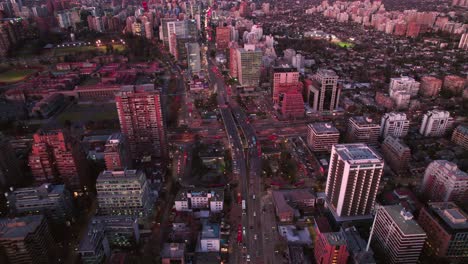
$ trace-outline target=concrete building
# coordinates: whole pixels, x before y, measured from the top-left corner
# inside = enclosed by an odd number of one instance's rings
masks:
[[[282,193],[278,191],[274,191],[273,194],[273,201],[275,205],[275,209],[277,217],[278,217],[280,222],[292,222],[294,217],[294,210],[287,202],[284,197]]]
[[[430,201],[441,202],[455,201],[462,203],[468,203],[468,173],[464,172],[458,168],[456,164],[445,160],[436,160],[431,162],[425,170],[423,182],[421,187],[421,191]]]
[[[197,252],[219,252],[220,250],[220,228],[219,224],[209,223],[211,222],[205,221],[202,224],[202,229],[199,238],[199,244]]]
[[[420,93],[422,95],[426,97],[437,97],[439,94],[441,90],[442,86],[442,80],[432,76],[425,76],[421,78]]]
[[[432,110],[424,114],[420,129],[419,128],[419,133],[424,136],[429,137],[436,137],[445,135],[448,129],[452,128],[453,119],[448,111],[436,110]]]
[[[443,202],[439,203],[430,203],[424,208],[420,212],[418,219],[419,224],[427,234],[428,237],[426,243],[425,250],[427,250],[429,254],[453,260],[453,262],[466,260],[468,256],[467,250],[468,246],[468,215],[460,208],[455,204],[451,202]]]
[[[454,131],[452,135],[452,142],[462,147],[466,150],[468,150],[468,126],[466,125],[459,125]]]
[[[90,228],[98,231],[103,230],[105,236],[111,248],[124,249],[130,249],[134,247],[139,245],[140,239],[140,231],[138,223],[138,218],[133,216],[119,215],[113,215],[111,216],[96,216],[91,219],[90,224]]]
[[[55,130],[45,131],[41,130],[33,135],[33,144],[29,159],[29,166],[37,183],[51,183],[62,182],[73,189],[78,189],[88,184],[86,157],[78,142],[63,131],[59,130]]]
[[[332,123],[313,123],[308,125],[308,129],[307,142],[311,150],[315,152],[330,152],[333,145],[338,144],[340,134],[338,130],[334,127]]]
[[[65,187],[64,185],[58,185],[44,184],[38,187],[19,188],[4,195],[7,197],[9,210],[16,216],[25,215],[33,215],[42,214],[46,216],[48,220],[55,224],[64,224],[67,222],[71,222],[74,217],[74,207],[71,194]]]
[[[163,101],[160,95],[160,89],[155,88],[153,84],[146,84],[142,85],[128,85],[122,86],[121,90],[117,93],[115,98],[121,130],[128,140],[130,148],[130,152],[133,159],[138,159],[144,156],[150,156],[158,158],[165,158],[167,154],[166,129],[165,120],[165,116],[163,112]]]
[[[349,118],[348,123],[346,138],[349,143],[365,143],[371,145],[377,145],[381,128],[379,124],[375,122],[371,118],[362,116],[356,116]]]
[[[300,118],[304,116],[304,111],[305,113],[304,106],[303,97],[301,93],[293,91],[289,92],[288,92],[281,94],[280,93],[279,99],[278,106],[283,117],[292,118]]]
[[[224,191],[217,189],[213,189],[211,190],[198,188],[194,189],[183,190],[179,191],[175,199],[175,205],[176,211],[182,211],[205,210],[209,210],[212,212],[220,212],[223,210],[224,198]]]
[[[125,215],[144,216],[151,212],[154,200],[152,195],[144,172],[135,170],[124,170],[122,171],[104,171],[99,174],[96,184],[97,198],[99,210],[99,214],[104,215]]]
[[[313,110],[317,112],[332,111],[336,110],[338,106],[341,91],[338,85],[338,76],[333,70],[319,69],[316,74],[313,75],[310,83],[307,88],[308,89],[307,100],[308,103]]]
[[[15,185],[20,184],[24,176],[22,171],[19,166],[18,160],[15,152],[10,144],[10,140],[1,133],[0,134],[0,189],[6,189],[12,186],[17,186]]]
[[[230,75],[234,78],[238,78],[238,64],[237,52],[238,46],[237,42],[230,42],[229,47],[229,69]]]
[[[262,51],[253,45],[245,44],[243,49],[238,47],[236,56],[237,60],[237,65],[238,77],[239,81],[242,86],[251,87],[256,87],[259,85],[261,72],[262,60]]]
[[[113,133],[107,140],[104,150],[104,160],[106,165],[106,169],[111,171],[114,170],[121,170],[129,168],[132,168],[132,166],[128,143],[123,134],[119,133]]]
[[[409,128],[409,120],[407,120],[406,113],[392,112],[391,113],[387,113],[383,116],[381,120],[380,131],[380,136],[384,139],[389,136],[399,137],[404,137],[407,135]]]
[[[424,245],[425,240],[427,236],[424,231],[413,218],[413,215],[405,210],[401,205],[392,205],[388,206],[384,206],[378,209],[374,225],[374,234],[372,238],[372,244],[383,252],[387,263],[404,263],[406,264],[417,263]]]
[[[408,109],[410,104],[411,94],[407,92],[403,91],[395,91],[391,97],[393,100],[395,104],[395,108],[398,110],[401,110]]]
[[[365,144],[336,144],[332,148],[325,192],[328,204],[336,219],[346,217],[365,216],[370,214],[373,208],[380,183],[380,179],[383,173],[384,162],[381,156]]]
[[[200,72],[201,68],[201,62],[200,47],[198,43],[197,42],[194,42],[190,43],[186,43],[187,53],[187,58],[188,68],[191,72],[193,74],[197,74]]]
[[[183,243],[165,243],[162,252],[161,251],[162,264],[174,264],[172,263],[184,264],[185,262],[185,244]]]
[[[217,27],[216,30],[216,48],[219,50],[223,50],[227,49],[231,40],[230,38],[231,36],[231,27],[225,26],[227,27]]]
[[[8,263],[23,264],[28,264],[33,263],[44,264],[53,263],[55,253],[54,246],[54,242],[49,230],[45,217],[41,215],[35,215],[9,219],[4,218],[0,219],[0,248],[2,248],[7,259]]]
[[[372,249],[366,250],[367,245],[367,241],[364,240],[360,235],[356,227],[352,226],[345,228],[341,227],[340,232],[344,237],[346,241],[347,250],[349,254],[349,259],[351,263],[358,264],[375,264],[377,263],[374,258],[374,254]]]
[[[404,174],[408,169],[411,158],[411,149],[400,139],[396,138],[392,136],[387,136],[382,144],[382,153],[385,160],[387,164],[395,173],[400,174]]]

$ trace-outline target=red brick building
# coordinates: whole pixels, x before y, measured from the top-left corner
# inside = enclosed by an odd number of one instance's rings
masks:
[[[60,130],[54,130],[50,131],[40,131],[33,136],[33,144],[29,159],[29,164],[33,176],[38,183],[64,182],[68,186],[74,189],[87,184],[87,169],[86,158],[78,142],[73,140],[68,134]]]
[[[228,48],[230,40],[231,28],[229,27],[217,27],[216,30],[216,48],[219,50],[223,50]]]
[[[347,243],[345,237],[339,232],[331,232],[331,228],[329,227],[328,222],[326,218],[317,218],[315,221],[315,225],[314,227],[316,235],[314,243],[314,254],[316,263],[327,264],[346,264],[349,256],[349,253],[347,249]]]

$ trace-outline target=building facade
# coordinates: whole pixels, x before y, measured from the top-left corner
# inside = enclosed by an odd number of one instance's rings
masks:
[[[19,166],[18,160],[9,140],[4,136],[0,132],[0,189],[6,189],[12,186],[15,186],[20,183],[23,178],[23,173]]]
[[[308,91],[307,101],[311,108],[316,112],[333,111],[337,109],[339,103],[339,99],[341,91],[338,86],[338,75],[332,70],[321,69],[313,76],[309,86],[307,87]]]
[[[221,212],[223,209],[224,199],[224,195],[222,191],[214,189],[213,190],[203,189],[190,189],[188,190],[181,190],[176,197],[175,201],[175,205],[176,211],[185,211],[202,210],[204,209],[209,210],[212,212]]]
[[[466,150],[468,150],[468,126],[466,125],[459,125],[454,131],[452,135],[452,142],[462,147]]]
[[[332,123],[313,123],[308,125],[308,129],[307,142],[309,146],[312,151],[321,152],[330,152],[333,145],[338,144],[339,139],[340,135],[339,131],[334,127]]]
[[[368,117],[360,116],[356,116],[349,118],[348,123],[346,138],[349,143],[365,143],[371,145],[377,145],[381,128],[379,124],[372,119]]]
[[[429,137],[435,137],[442,136],[446,134],[447,130],[451,128],[453,120],[454,119],[450,117],[450,113],[447,111],[436,110],[432,110],[424,114],[420,129],[419,128],[419,133],[424,136]]]
[[[236,56],[237,62],[237,67],[238,77],[239,81],[242,86],[251,87],[258,87],[260,80],[261,69],[262,63],[262,51],[254,46],[256,45],[245,44],[243,48],[238,48]]]
[[[131,170],[125,170],[121,171],[102,171],[98,177],[96,184],[97,198],[99,210],[99,214],[104,215],[123,215],[144,216],[151,212],[154,200],[149,187],[149,184],[143,171]]]
[[[373,208],[383,172],[384,162],[381,156],[365,144],[337,144],[332,147],[330,162],[325,192],[328,204],[334,214],[338,217],[358,216],[369,215]]]
[[[387,136],[382,144],[382,153],[385,160],[387,164],[395,173],[400,175],[406,173],[409,167],[409,163],[411,159],[411,149],[400,139],[396,138],[392,136]]]
[[[408,134],[409,126],[409,121],[407,118],[405,113],[391,112],[392,113],[387,113],[382,117],[381,121],[380,130],[380,135],[384,140],[387,136],[391,136],[401,138],[399,137],[404,137]]]
[[[425,232],[413,218],[413,215],[405,210],[401,205],[392,205],[388,206],[384,206],[378,209],[374,225],[374,233],[371,244],[380,249],[385,254],[386,263],[404,263],[408,264],[413,263],[417,263],[424,245],[426,237],[427,237]]]
[[[438,96],[441,90],[442,86],[442,80],[432,76],[425,76],[421,78],[420,92],[422,96],[429,97],[434,97]]]
[[[430,200],[436,202],[443,202],[454,201],[462,203],[468,203],[468,173],[465,172],[459,169],[456,164],[445,160],[436,160],[431,162],[425,170],[423,182],[421,188],[423,195]]]
[[[130,152],[133,159],[138,159],[144,156],[150,156],[158,158],[165,158],[167,155],[167,149],[165,119],[163,111],[163,101],[161,97],[160,90],[155,88],[153,84],[146,84],[134,86],[130,85],[122,87],[121,91],[116,94],[116,104],[122,133],[125,135],[129,142]]]
[[[119,170],[128,169],[132,168],[132,166],[128,143],[123,134],[119,133],[113,133],[107,140],[104,150],[104,159],[106,166],[106,170]]]

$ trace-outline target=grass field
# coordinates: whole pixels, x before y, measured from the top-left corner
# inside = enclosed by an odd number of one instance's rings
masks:
[[[55,48],[55,55],[60,56],[60,55],[64,55],[81,52],[92,51],[106,52],[106,46],[102,46],[98,47],[94,46],[85,46],[71,47],[59,48]],[[121,51],[125,50],[125,46],[121,44],[113,44],[114,50],[115,51]]]
[[[16,70],[12,69],[14,70],[10,70],[0,73],[0,83],[12,83],[20,81],[24,79],[29,75],[34,73],[38,70],[32,69],[26,69]]]
[[[343,48],[353,48],[355,45],[353,43],[340,41],[341,42],[336,42],[335,44]]]
[[[71,121],[72,123],[76,123],[92,121],[99,122],[97,121],[112,120],[118,120],[118,116],[115,103],[104,103],[100,104],[76,104],[69,107],[56,118],[62,124],[67,120]]]

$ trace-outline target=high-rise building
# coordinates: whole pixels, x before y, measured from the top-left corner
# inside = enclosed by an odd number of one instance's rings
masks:
[[[36,215],[7,219],[0,219],[0,248],[2,248],[7,259],[8,263],[23,264],[35,263],[42,264],[52,263],[57,259],[54,259],[54,242],[50,233],[45,217],[41,215]]]
[[[132,168],[130,154],[129,150],[128,143],[123,134],[119,133],[113,133],[107,140],[104,150],[104,159],[106,166],[106,170],[120,170],[130,168]]]
[[[468,203],[468,173],[465,172],[459,169],[456,164],[445,160],[436,160],[431,162],[425,170],[423,182],[421,188],[423,195],[430,200],[436,202],[443,202],[454,201],[462,203]]]
[[[308,91],[307,101],[310,106],[313,110],[318,112],[329,111],[333,111],[337,109],[339,101],[339,97],[341,92],[338,86],[338,76],[333,70],[319,69],[317,73],[313,76],[309,86],[307,87]]]
[[[201,62],[200,47],[198,43],[196,42],[192,42],[194,43],[187,43],[186,46],[188,59],[187,57],[188,66],[189,70],[194,74],[198,74],[200,72],[201,68]]]
[[[44,184],[38,187],[19,188],[6,194],[10,211],[16,216],[25,215],[31,215],[42,214],[46,216],[48,220],[55,224],[64,224],[68,221],[71,221],[74,216],[74,208],[71,193],[66,189],[64,185],[58,185]]]
[[[432,110],[424,114],[420,129],[419,128],[419,133],[424,136],[429,137],[433,137],[442,136],[446,134],[447,130],[451,128],[453,120],[454,119],[450,117],[450,113],[448,111],[436,110]]]
[[[159,158],[165,158],[167,155],[166,130],[165,125],[165,117],[163,111],[162,99],[160,93],[160,89],[155,88],[154,84],[135,85],[130,85],[122,86],[122,89],[116,95],[116,104],[122,133],[125,135],[129,142],[130,152],[133,159],[138,159],[147,155]]]
[[[330,152],[333,145],[338,144],[340,134],[338,130],[330,123],[313,123],[308,125],[308,131],[307,142],[310,147],[312,151],[320,152],[323,151]]]
[[[430,203],[420,211],[418,219],[419,224],[427,234],[427,238],[425,248],[428,254],[451,259],[455,261],[466,259],[468,256],[468,215],[460,208],[455,204],[451,202],[440,202],[438,203]]]
[[[217,27],[216,30],[216,48],[220,50],[223,50],[228,48],[230,40],[231,32],[231,27],[225,26],[227,27]]]
[[[394,172],[398,174],[402,174],[406,172],[408,168],[409,162],[411,159],[411,151],[409,147],[400,139],[396,138],[392,136],[387,136],[382,144],[382,154],[387,164]]]
[[[304,116],[304,106],[303,97],[301,93],[296,91],[291,91],[280,94],[279,99],[278,106],[283,117],[294,118],[299,118]]]
[[[260,80],[261,69],[262,63],[262,51],[253,45],[245,44],[243,48],[238,48],[236,56],[237,58],[237,64],[238,78],[241,85],[247,87],[258,87]]]
[[[360,116],[355,116],[350,118],[349,118],[347,131],[346,138],[349,143],[366,143],[370,145],[375,145],[377,144],[380,132],[380,125],[374,122],[374,120],[368,117]]]
[[[302,86],[299,80],[299,72],[295,71],[297,70],[284,65],[282,66],[273,68],[273,77],[272,90],[273,102],[276,103],[279,101],[279,96],[281,93],[285,93],[291,90],[302,90]]]
[[[438,96],[441,90],[442,86],[442,80],[432,76],[425,76],[421,78],[420,92],[423,96],[430,97],[434,97]]]
[[[33,135],[33,144],[29,159],[29,164],[33,176],[38,183],[46,183],[63,182],[68,186],[74,189],[88,185],[87,165],[86,157],[80,146],[80,144],[71,137],[65,131],[57,130],[41,131]]]
[[[388,136],[400,137],[404,137],[407,135],[409,128],[409,119],[408,121],[405,113],[391,112],[392,113],[387,113],[383,116],[381,120],[380,131],[380,135],[384,140]]]
[[[23,178],[23,173],[19,166],[18,160],[14,151],[8,139],[0,133],[0,189],[6,189],[12,186],[19,184]]]
[[[413,218],[413,215],[405,210],[401,205],[391,205],[389,206],[384,206],[378,209],[373,229],[374,234],[372,238],[372,243],[384,253],[385,257],[386,263],[396,264],[397,263],[417,263],[424,245],[425,240],[427,236],[425,232]]]
[[[238,77],[237,52],[238,46],[237,42],[231,42],[229,45],[229,70],[230,74],[233,78],[237,78]]]
[[[97,198],[99,210],[99,214],[104,215],[126,215],[143,216],[148,214],[152,208],[154,199],[149,187],[149,184],[143,171],[131,170],[123,170],[121,171],[104,171],[100,173],[96,182]]]
[[[86,264],[103,263],[106,258],[110,257],[111,253],[109,242],[105,234],[105,225],[99,225],[93,226],[91,222],[88,226],[86,233],[81,240],[77,251],[80,256],[82,264]]]
[[[362,216],[369,215],[373,209],[381,178],[383,172],[384,162],[381,156],[365,144],[337,144],[332,147],[330,162],[325,192],[328,204],[334,214],[338,218],[343,217]]]
[[[463,33],[465,34],[462,34],[459,44],[458,48],[461,49],[468,50],[468,33]],[[468,7],[468,4],[467,5]]]
[[[391,78],[389,91],[389,95],[393,98],[393,96],[396,92],[401,91],[409,93],[411,97],[413,97],[417,95],[420,87],[420,83],[416,81],[414,80],[416,79],[407,76],[403,76],[401,77],[395,78]]]
[[[346,237],[340,232],[332,232],[329,226],[326,218],[320,218],[315,221],[314,229],[315,231],[314,252],[315,262],[323,264],[344,264],[348,263],[349,253],[348,251]]]
[[[452,135],[452,142],[462,147],[466,150],[468,150],[468,126],[466,125],[459,125],[454,131]]]

